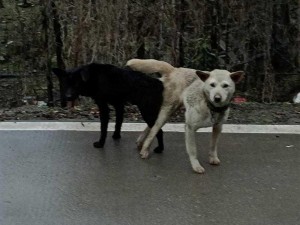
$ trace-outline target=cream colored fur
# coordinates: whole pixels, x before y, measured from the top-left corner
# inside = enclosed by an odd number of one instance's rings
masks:
[[[227,108],[235,91],[235,84],[243,80],[244,72],[240,71],[231,73],[227,70],[197,71],[193,69],[183,68],[176,68],[165,62],[151,59],[146,60],[132,59],[127,62],[127,66],[134,70],[146,73],[153,73],[157,72],[161,74],[164,87],[164,100],[158,117],[155,124],[152,128],[146,128],[137,140],[137,144],[141,151],[140,153],[142,158],[147,158],[149,154],[149,147],[159,129],[163,126],[174,111],[180,107],[183,102],[186,109],[185,116],[186,123],[185,128],[185,136],[186,148],[193,170],[198,173],[204,173],[205,169],[202,167],[197,158],[197,150],[195,133],[199,128],[213,126],[212,133],[211,146],[209,152],[209,163],[213,165],[219,165],[220,163],[217,152],[217,146],[223,123],[227,118],[229,114],[229,108]],[[218,109],[225,108],[219,112]]]
[[[142,72],[147,74],[154,73],[159,73],[165,76],[166,76],[172,72],[175,68],[173,66],[166,62],[152,59],[130,59],[126,64],[126,66],[128,66],[132,69],[136,71]]]
[[[232,73],[225,70],[214,70],[210,72],[205,72],[197,71],[197,73],[201,79],[196,81],[185,90],[183,95],[185,108],[186,108],[185,117],[186,122],[185,129],[185,136],[186,148],[193,170],[198,173],[204,173],[205,169],[202,167],[197,158],[197,150],[195,133],[199,128],[212,126],[213,128],[212,132],[211,147],[209,151],[209,163],[213,165],[219,165],[220,163],[217,152],[217,146],[223,123],[227,118],[229,114],[229,105],[235,90],[235,84],[239,82],[243,77],[244,72],[240,71]],[[209,103],[211,106],[207,107]]]
[[[140,60],[142,59],[132,59],[127,62],[127,66],[136,71],[147,73],[153,73],[157,72],[163,75],[161,79],[164,85],[163,100],[162,106],[159,114],[155,124],[150,130],[146,129],[137,140],[137,145],[140,149],[140,153],[142,158],[147,158],[149,154],[149,148],[156,134],[166,122],[167,120],[172,114],[175,111],[183,104],[183,94],[184,90],[196,80],[200,80],[196,74],[196,70],[192,69],[184,68],[176,68],[169,64],[165,62],[152,59]]]

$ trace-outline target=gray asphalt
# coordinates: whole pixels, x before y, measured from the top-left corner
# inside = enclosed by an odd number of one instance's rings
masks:
[[[135,148],[134,142],[138,134],[134,132],[124,133],[121,140],[117,142],[108,137],[105,149],[100,150],[92,148],[92,143],[98,136],[98,132],[54,131],[0,131],[0,225],[149,225],[202,225],[214,224],[227,225],[300,225],[300,135],[248,134],[223,134],[220,141],[221,166],[212,166],[207,163],[208,133],[198,133],[198,145],[205,145],[200,150],[200,160],[206,171],[206,175],[199,175],[192,172],[185,150],[183,133],[165,133],[166,151],[162,154],[153,154],[149,160],[141,160]]]

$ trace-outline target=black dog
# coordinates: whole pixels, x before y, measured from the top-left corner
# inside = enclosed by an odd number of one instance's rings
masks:
[[[119,68],[113,65],[92,63],[67,71],[55,68],[52,71],[58,76],[62,89],[67,101],[73,101],[77,99],[79,95],[91,97],[99,107],[101,127],[101,133],[99,142],[94,142],[94,147],[101,148],[104,146],[107,133],[107,128],[109,120],[109,109],[108,104],[110,104],[116,109],[116,121],[115,130],[113,136],[114,139],[119,139],[120,137],[121,126],[123,121],[124,106],[126,102],[137,105],[143,118],[151,129],[157,119],[163,98],[163,85],[161,81],[139,72]],[[158,153],[163,151],[164,147],[163,140],[163,133],[161,129],[157,134],[158,145],[154,151]]]

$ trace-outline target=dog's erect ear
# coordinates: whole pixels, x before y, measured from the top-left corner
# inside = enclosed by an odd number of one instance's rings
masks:
[[[88,68],[82,68],[80,72],[81,76],[83,81],[86,82],[89,80],[90,76]]]
[[[66,71],[62,69],[57,68],[53,68],[52,71],[56,76],[57,74],[58,79],[59,78],[65,75],[66,73]]]
[[[231,72],[230,76],[232,80],[236,83],[239,83],[244,77],[244,72],[242,71],[237,71],[232,73]]]
[[[197,70],[196,73],[200,79],[204,82],[207,80],[210,75],[210,72],[206,71],[201,71]]]

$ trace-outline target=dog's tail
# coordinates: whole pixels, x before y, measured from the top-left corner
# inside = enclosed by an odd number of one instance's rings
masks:
[[[130,67],[132,70],[142,72],[147,74],[152,73],[159,73],[164,76],[170,74],[174,69],[174,67],[168,63],[163,61],[160,61],[152,59],[130,59],[126,64],[126,66]]]

